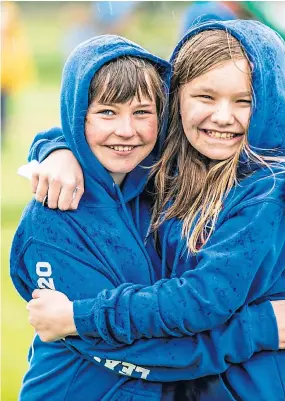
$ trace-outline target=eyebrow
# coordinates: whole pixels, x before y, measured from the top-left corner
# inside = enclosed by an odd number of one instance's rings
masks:
[[[98,105],[103,106],[109,106],[114,107],[118,104],[121,104],[119,103],[105,103],[97,102]],[[140,107],[144,108],[148,107],[153,106],[154,102],[150,103],[144,103],[142,104],[138,103],[137,106]]]
[[[195,89],[196,90],[201,90],[201,91],[213,94],[216,94],[216,92],[211,88],[203,86],[201,86]],[[247,91],[243,92],[235,93],[236,96],[245,97],[250,96],[253,94],[250,91]]]
[[[137,106],[140,107],[142,107],[143,108],[152,106],[156,103],[154,102],[150,103],[146,103],[142,104],[138,103]]]

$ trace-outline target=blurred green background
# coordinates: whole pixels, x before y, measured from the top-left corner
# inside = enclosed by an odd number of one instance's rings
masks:
[[[135,41],[160,56],[168,58],[180,34],[184,12],[191,2],[136,2],[135,6],[130,6],[126,13],[116,21],[113,2],[105,2],[104,8],[102,2],[47,2],[43,1],[29,2],[2,2],[1,33],[7,34],[7,43],[2,42],[2,69],[6,65],[9,77],[2,77],[1,93],[7,93],[6,113],[2,112],[2,202],[2,243],[1,247],[2,275],[1,285],[2,311],[2,401],[16,401],[23,375],[28,368],[27,355],[33,332],[27,321],[25,303],[16,292],[9,279],[9,253],[12,239],[24,206],[32,197],[29,182],[17,175],[17,168],[26,163],[29,146],[35,134],[40,131],[59,124],[59,91],[62,66],[69,51],[81,41],[93,35],[104,33],[116,33]],[[276,11],[279,5],[274,2],[244,2],[238,5],[227,1],[227,5],[241,16],[249,18],[250,13],[284,33],[279,17],[284,14]]]

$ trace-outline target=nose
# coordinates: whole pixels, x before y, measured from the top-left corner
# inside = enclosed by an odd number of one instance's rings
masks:
[[[220,126],[225,126],[230,125],[234,123],[234,116],[233,114],[231,105],[225,102],[217,104],[215,109],[212,114],[211,118],[212,122],[213,122]]]
[[[135,135],[135,130],[133,122],[131,116],[125,116],[124,118],[122,117],[118,123],[118,124],[115,130],[115,135],[122,137],[126,139],[130,138]]]

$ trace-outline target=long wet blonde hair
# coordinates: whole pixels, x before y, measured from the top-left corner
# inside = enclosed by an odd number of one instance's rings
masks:
[[[160,225],[167,219],[175,217],[183,221],[182,232],[182,238],[186,238],[189,252],[195,254],[206,244],[213,232],[217,220],[222,207],[222,203],[232,187],[238,183],[237,168],[241,152],[245,152],[248,158],[254,162],[270,168],[270,161],[280,161],[279,157],[267,157],[256,153],[250,148],[245,135],[236,154],[226,160],[218,161],[211,160],[199,153],[189,142],[183,130],[181,118],[179,112],[179,98],[181,87],[187,83],[227,60],[233,60],[244,58],[249,62],[246,54],[238,40],[223,30],[208,30],[199,33],[189,39],[181,48],[174,62],[173,78],[171,83],[170,112],[168,135],[162,156],[153,169],[151,176],[155,176],[155,191],[156,197],[152,217],[152,231],[157,237],[157,231]],[[251,86],[251,73],[248,77]]]

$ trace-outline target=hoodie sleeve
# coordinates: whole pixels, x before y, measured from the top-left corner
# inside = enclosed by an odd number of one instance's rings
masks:
[[[30,147],[28,157],[28,161],[36,160],[41,163],[49,154],[56,150],[61,149],[69,149],[64,137],[60,128],[55,127],[47,131],[42,132],[37,134],[34,139]]]
[[[84,357],[105,367],[122,373],[129,374],[133,377],[162,382],[193,379],[204,376],[222,373],[233,363],[241,363],[246,361],[256,352],[264,350],[278,350],[278,334],[275,316],[270,302],[266,301],[258,305],[246,306],[239,312],[233,315],[227,323],[210,331],[199,333],[195,335],[176,338],[161,338],[143,339],[135,341],[131,344],[119,347],[115,345],[111,346],[104,342],[98,343],[98,340],[84,335],[82,339],[66,338],[66,342],[76,348]]]
[[[271,201],[247,206],[238,210],[234,216],[229,219],[216,230],[208,244],[199,253],[197,267],[193,270],[187,271],[187,265],[184,269],[185,273],[179,278],[163,279],[148,287],[140,287],[124,284],[114,290],[100,292],[92,306],[93,310],[89,308],[90,314],[85,314],[83,323],[81,311],[85,307],[74,301],[75,320],[77,328],[85,326],[85,332],[101,337],[107,342],[130,343],[133,339],[157,337],[190,335],[199,332],[212,329],[226,322],[239,308],[256,300],[263,296],[281,276],[284,270],[284,264],[280,263],[284,255],[284,206],[280,203]],[[179,264],[188,262],[181,259]]]
[[[200,333],[196,336],[177,338],[156,338],[148,340],[143,339],[135,342],[131,345],[110,345],[99,339],[66,337],[64,344],[76,353],[93,363],[103,365],[105,368],[115,370],[119,373],[154,381],[173,381],[193,378],[225,371],[230,363],[236,363],[249,359],[254,352],[264,349],[278,349],[278,338],[275,319],[272,307],[268,301],[258,306],[246,307],[240,312],[234,315],[229,324],[224,325],[208,333]],[[14,284],[21,296],[26,300],[30,301],[33,288],[45,288],[56,289],[63,292],[70,298],[96,295],[102,287],[112,289],[113,285],[105,275],[99,272],[104,268],[99,264],[92,266],[89,260],[81,261],[72,253],[43,242],[30,239],[26,244],[22,244],[22,252],[19,247],[22,237],[21,231],[13,245],[13,251],[11,267],[11,276]],[[257,327],[259,331],[257,336]]]

